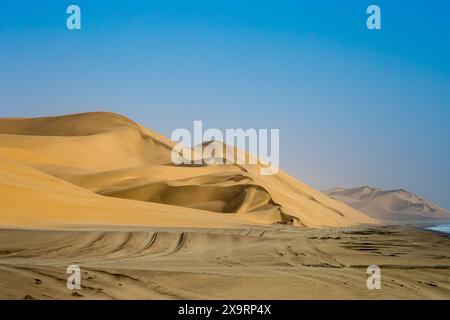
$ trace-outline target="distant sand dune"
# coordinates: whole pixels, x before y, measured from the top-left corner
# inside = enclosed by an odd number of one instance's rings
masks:
[[[272,176],[262,176],[259,171],[260,165],[190,165],[176,166],[171,163],[170,153],[174,143],[163,136],[141,126],[125,117],[116,114],[97,112],[55,117],[28,119],[0,119],[0,190],[2,191],[0,225],[35,226],[50,226],[92,224],[113,224],[167,226],[205,226],[218,228],[232,225],[288,223],[298,226],[318,227],[325,226],[348,226],[376,221],[348,206],[332,199],[282,172]]]
[[[354,188],[336,188],[326,191],[329,196],[344,202],[357,209],[377,219],[386,220],[411,221],[437,219],[450,219],[450,211],[440,207],[425,199],[412,193],[402,189],[392,190],[383,190],[376,188],[365,186]]]

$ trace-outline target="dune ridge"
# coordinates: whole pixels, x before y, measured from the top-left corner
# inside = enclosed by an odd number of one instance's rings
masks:
[[[112,113],[95,112],[42,118],[0,118],[0,188],[2,192],[0,224],[23,226],[52,226],[90,224],[112,224],[197,227],[201,226],[214,227],[244,226],[250,224],[286,224],[309,227],[341,227],[377,222],[349,206],[334,200],[282,172],[272,176],[262,176],[259,172],[260,165],[175,165],[171,163],[170,153],[175,143],[165,137],[123,116]]]
[[[403,189],[385,190],[368,186],[351,188],[334,188],[324,192],[330,196],[344,202],[357,209],[377,219],[384,220],[413,221],[419,220],[442,219],[450,219],[450,211],[443,208],[422,197]]]

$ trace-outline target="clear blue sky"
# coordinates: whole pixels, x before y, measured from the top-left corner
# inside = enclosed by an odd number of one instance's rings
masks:
[[[423,1],[359,1],[355,0],[279,1],[212,0],[204,1],[99,1],[16,1],[0,2],[0,116],[40,116],[98,110],[120,112],[168,136],[176,128],[192,128],[193,120],[203,120],[206,127],[229,128],[279,128],[281,132],[281,166],[295,176],[320,189],[336,186],[374,185],[384,188],[406,188],[450,209],[450,2],[445,0]],[[366,27],[366,9],[369,4],[378,4],[382,11],[382,30],[370,32]],[[66,7],[71,4],[80,5],[82,12],[82,31],[66,30]]]

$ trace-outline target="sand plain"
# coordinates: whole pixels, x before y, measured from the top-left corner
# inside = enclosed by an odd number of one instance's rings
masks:
[[[284,227],[255,227],[244,229],[119,228],[107,226],[100,228],[85,227],[78,230],[0,230],[0,299],[7,299],[450,299],[450,240],[447,236],[410,227],[386,226],[323,229]],[[66,286],[66,267],[75,263],[81,267],[81,290],[69,290]],[[368,290],[366,268],[373,263],[381,268],[381,290]]]

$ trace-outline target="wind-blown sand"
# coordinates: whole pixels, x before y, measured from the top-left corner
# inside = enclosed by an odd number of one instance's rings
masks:
[[[449,238],[435,233],[413,229],[377,226],[370,228],[358,228],[312,229],[285,227],[272,227],[241,229],[175,229],[147,228],[117,229],[95,227],[95,231],[73,231],[1,230],[0,235],[0,298],[7,299],[346,299],[450,299],[450,273]],[[66,289],[66,267],[75,262],[82,270],[81,289],[73,291]],[[381,267],[381,290],[368,290],[366,286],[366,267],[372,263]]]
[[[63,226],[85,224],[99,224],[195,227],[215,227],[244,226],[249,223],[269,224],[280,223],[311,227],[326,226],[349,226],[376,221],[346,205],[330,198],[282,172],[272,176],[262,176],[259,172],[260,165],[192,165],[176,166],[171,163],[170,155],[174,142],[122,116],[109,113],[86,113],[66,116],[30,119],[0,119],[0,192],[5,196],[0,199],[0,225],[33,226]]]
[[[205,299],[396,298],[449,298],[449,239],[442,235],[410,228],[380,226],[378,221],[341,202],[333,199],[282,172],[272,176],[260,176],[260,165],[172,165],[169,155],[174,142],[122,116],[109,113],[89,113],[67,116],[31,119],[0,119],[0,287],[0,299]],[[82,272],[82,290],[71,291],[66,288],[66,267],[71,264],[80,265]],[[373,263],[382,267],[382,290],[366,289],[366,267]]]

